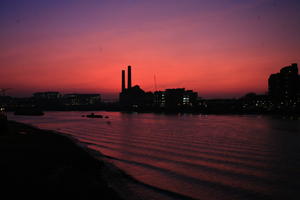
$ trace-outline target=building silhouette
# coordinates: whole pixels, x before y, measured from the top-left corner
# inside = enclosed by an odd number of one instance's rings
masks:
[[[58,92],[48,91],[50,92],[37,92],[33,94],[33,97],[36,99],[47,100],[45,99],[50,100],[54,100],[58,99],[62,97],[62,95]]]
[[[126,109],[142,109],[140,110],[146,109],[159,108],[171,110],[178,110],[178,108],[190,108],[196,106],[198,101],[198,94],[190,90],[185,90],[185,88],[167,89],[164,91],[146,92],[139,87],[138,85],[132,86],[132,70],[131,66],[128,66],[127,71],[127,89],[125,83],[125,70],[122,70],[122,74],[121,89],[122,87],[119,97],[119,101],[121,106]]]
[[[125,82],[125,70],[122,70],[122,82],[121,80],[122,89],[119,95],[119,101],[121,106],[126,109],[130,109],[134,108],[135,109],[139,108],[143,108],[152,106],[153,98],[153,94],[150,92],[146,92],[139,87],[141,86],[136,85],[132,87],[132,83],[131,66],[128,66],[127,71],[127,87],[126,89]]]
[[[154,93],[154,97],[153,102],[154,106],[160,108],[164,108],[166,104],[166,102],[165,91],[155,91]]]
[[[97,105],[101,103],[101,95],[99,94],[81,94],[74,93],[70,94],[65,94],[63,97],[64,106],[65,105]]]
[[[275,101],[281,102],[285,104],[296,102],[300,100],[300,77],[298,73],[298,68],[297,63],[294,63],[289,66],[283,67],[280,71],[280,72],[275,74],[271,74],[268,80],[268,93],[271,100],[277,102]]]
[[[157,107],[170,109],[174,109],[186,107],[193,107],[197,105],[198,100],[198,96],[197,92],[193,92],[192,90],[185,90],[185,88],[176,88],[174,89],[167,89],[164,91],[158,91],[154,92],[154,105]]]

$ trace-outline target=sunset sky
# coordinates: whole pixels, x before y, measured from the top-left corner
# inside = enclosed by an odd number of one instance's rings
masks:
[[[270,74],[278,72],[280,68],[295,62],[300,63],[300,0],[109,0],[105,1],[97,0],[0,0],[0,88],[13,88],[7,92],[12,96],[28,96],[37,91],[58,91],[64,93],[74,92],[83,93],[101,93],[104,99],[117,98],[121,88],[121,71],[131,64],[133,85],[139,84],[144,91],[155,91],[154,76],[156,76],[158,90],[182,87],[196,91],[204,98],[226,97],[239,97],[248,92],[263,93],[267,91],[267,79]]]

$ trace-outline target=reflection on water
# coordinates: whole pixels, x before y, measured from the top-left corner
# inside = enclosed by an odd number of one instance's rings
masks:
[[[110,119],[90,119],[80,117],[87,112],[50,112],[42,117],[29,117],[9,115],[10,119],[32,124],[42,128],[56,130],[70,135],[87,144],[89,148],[96,150],[107,156],[108,160],[127,172],[148,187],[151,198],[164,199],[187,199],[191,198],[198,199],[300,199],[298,194],[300,173],[300,125],[299,121],[276,119],[264,116],[222,116],[141,114],[127,114],[116,112],[100,112],[104,115],[108,115]]]

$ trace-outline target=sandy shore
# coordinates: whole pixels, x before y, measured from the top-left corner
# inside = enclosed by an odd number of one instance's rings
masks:
[[[125,199],[123,194],[120,198],[120,192],[116,192],[110,185],[108,179],[110,175],[106,174],[108,170],[104,163],[99,160],[94,159],[91,155],[76,145],[67,137],[48,131],[41,130],[21,123],[10,121],[6,131],[1,130],[0,135],[0,164],[1,190],[2,195],[8,195],[11,197],[22,197],[55,198],[60,197],[88,199],[92,198],[99,199]]]

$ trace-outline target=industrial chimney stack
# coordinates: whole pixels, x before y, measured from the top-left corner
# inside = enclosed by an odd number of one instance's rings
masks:
[[[128,89],[132,88],[131,87],[131,66],[128,66]]]
[[[122,70],[122,92],[126,91],[125,90],[125,70]]]

